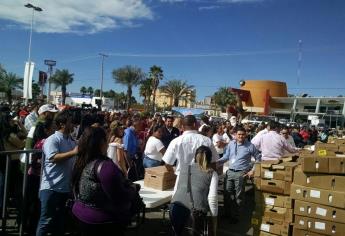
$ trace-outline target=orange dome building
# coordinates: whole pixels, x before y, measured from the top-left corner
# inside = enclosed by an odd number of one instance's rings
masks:
[[[249,108],[254,112],[264,112],[265,106],[268,106],[272,108],[279,108],[281,107],[269,98],[274,97],[288,97],[287,86],[285,82],[265,80],[244,80],[246,81],[241,81],[241,85],[240,89],[248,91],[250,95],[244,103],[244,108]]]

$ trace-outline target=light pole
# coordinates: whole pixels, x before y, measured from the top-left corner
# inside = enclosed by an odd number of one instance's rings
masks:
[[[47,65],[48,65],[48,72],[49,74],[48,85],[47,98],[46,99],[48,104],[50,101],[51,85],[51,79],[53,71],[53,66],[57,65],[56,64],[56,61],[52,60],[44,60],[44,64]]]
[[[102,98],[103,96],[103,79],[104,63],[104,58],[107,57],[108,57],[108,55],[101,53],[98,54],[102,57],[101,66],[101,81],[100,94],[101,106],[103,102]]]
[[[25,7],[33,9],[32,10],[31,24],[30,31],[29,43],[28,56],[28,71],[27,76],[28,80],[30,79],[31,69],[31,53],[32,35],[33,27],[34,17],[34,13],[35,11],[39,12],[43,11],[42,8],[35,6],[29,3],[25,5]],[[29,80],[26,87],[27,91],[26,92],[25,102],[25,106],[26,105],[28,104],[29,86]]]

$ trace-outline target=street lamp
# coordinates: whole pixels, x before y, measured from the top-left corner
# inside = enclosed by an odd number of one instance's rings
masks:
[[[34,13],[35,11],[39,12],[43,11],[42,8],[35,6],[29,3],[23,6],[26,6],[24,7],[31,8],[32,10],[31,24],[30,33],[29,43],[28,58],[28,70],[27,77],[28,81],[30,79],[31,69],[31,51],[32,37],[33,25],[34,17]],[[28,103],[29,87],[29,81],[26,82],[28,82],[26,87],[27,91],[26,89],[25,105],[29,104]]]

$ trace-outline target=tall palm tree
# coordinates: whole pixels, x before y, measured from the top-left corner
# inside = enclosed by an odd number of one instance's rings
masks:
[[[154,65],[150,68],[149,77],[152,81],[153,98],[152,107],[153,112],[155,112],[155,108],[156,92],[157,89],[160,81],[161,80],[163,79],[163,70],[158,66]]]
[[[173,104],[173,106],[177,106],[179,105],[179,101],[182,100],[192,101],[195,93],[193,85],[188,85],[186,81],[178,80],[170,80],[160,87],[161,92],[166,94],[167,95],[172,98]]]
[[[231,92],[230,92],[228,88],[224,87],[222,87],[218,89],[218,91],[214,93],[213,97],[212,97],[214,104],[220,108],[222,112],[226,111],[228,113],[228,117],[229,115],[227,107],[231,105],[236,104],[237,99],[235,95]]]
[[[80,92],[83,94],[81,95],[85,95],[87,91],[86,87],[84,86],[83,85],[80,89]]]
[[[66,69],[62,69],[64,70],[56,70],[55,74],[51,77],[51,82],[55,84],[55,88],[60,87],[61,87],[62,97],[62,105],[65,105],[66,95],[67,85],[73,83],[73,79],[74,74],[68,73],[70,72]]]
[[[139,88],[139,95],[143,97],[144,99],[143,101],[145,109],[146,110],[148,111],[150,108],[151,96],[153,92],[152,84],[152,80],[151,78],[147,78],[141,82],[141,84]]]
[[[127,101],[126,109],[129,110],[131,103],[132,91],[132,87],[135,86],[139,85],[145,75],[144,74],[140,68],[133,66],[128,65],[118,69],[112,71],[113,78],[117,84],[118,83],[127,86],[127,97],[126,101]]]
[[[93,95],[94,91],[92,87],[90,85],[87,89],[87,94],[88,92],[90,96]]]
[[[97,97],[101,96],[100,95],[100,89],[95,89],[93,95]]]
[[[12,104],[12,91],[15,89],[22,89],[23,87],[23,79],[17,76],[16,74],[12,73],[6,73],[6,71],[2,68],[0,68],[0,90],[4,92],[7,98],[8,103],[11,104]]]

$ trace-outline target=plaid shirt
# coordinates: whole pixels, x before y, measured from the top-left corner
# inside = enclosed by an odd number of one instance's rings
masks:
[[[28,132],[31,128],[31,127],[35,125],[37,121],[38,117],[37,113],[36,112],[32,112],[25,118],[24,125],[25,128]]]

